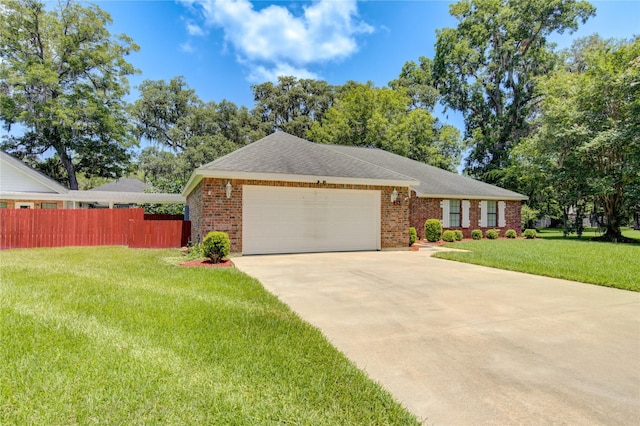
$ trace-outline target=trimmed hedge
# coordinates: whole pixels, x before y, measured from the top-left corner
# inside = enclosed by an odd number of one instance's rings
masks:
[[[428,219],[425,223],[425,227],[424,232],[425,238],[430,242],[435,242],[440,241],[442,234],[442,225],[439,219]]]
[[[499,236],[499,231],[494,229],[489,229],[491,230],[487,230],[485,234],[487,239],[497,239]]]
[[[524,238],[527,239],[535,239],[537,235],[537,233],[535,229],[526,229],[523,233]]]
[[[463,238],[463,232],[460,230],[454,230],[455,238],[456,241],[461,241]]]
[[[409,230],[409,244],[410,246],[414,244],[416,242],[417,238],[417,232],[415,228],[416,227],[410,227]]]
[[[455,240],[455,232],[451,230],[446,230],[442,235],[442,240],[446,241],[447,242],[454,242]]]
[[[212,231],[207,234],[202,243],[203,254],[210,259],[214,263],[220,263],[224,257],[228,256],[230,251],[230,240],[227,233],[223,232]]]
[[[508,230],[507,230],[505,234],[506,238],[511,239],[515,239],[517,236],[516,230],[510,229]]]
[[[473,240],[478,240],[482,239],[482,231],[478,229],[474,229],[471,233],[471,236]]]

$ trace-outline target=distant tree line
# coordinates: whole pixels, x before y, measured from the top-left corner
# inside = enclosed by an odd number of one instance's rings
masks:
[[[130,105],[124,100],[129,90],[128,77],[138,72],[124,58],[139,47],[126,35],[111,35],[107,29],[112,19],[97,6],[69,0],[49,9],[39,0],[0,0],[0,120],[7,131],[18,124],[21,130],[2,139],[2,147],[73,189],[97,183],[101,179],[135,174],[162,191],[179,192],[194,169],[278,130],[321,143],[376,147],[454,172],[464,159],[465,174],[530,196],[525,212],[528,220],[547,215],[561,220],[568,232],[581,232],[581,218],[594,215],[606,230],[604,240],[623,241],[619,228],[637,218],[640,207],[640,38],[607,41],[595,36],[577,40],[570,49],[559,51],[547,40],[550,35],[574,30],[596,12],[586,0],[463,0],[450,6],[450,12],[458,21],[457,27],[438,29],[434,57],[408,61],[386,87],[351,81],[337,87],[324,81],[283,76],[251,87],[255,104],[249,109],[226,100],[204,102],[182,77],[140,83],[138,98]],[[434,108],[438,105],[461,112],[465,121],[464,133],[434,117]]]

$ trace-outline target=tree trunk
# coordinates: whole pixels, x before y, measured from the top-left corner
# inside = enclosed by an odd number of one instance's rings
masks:
[[[74,190],[78,190],[78,183],[76,175],[75,167],[73,163],[71,158],[69,157],[63,144],[60,140],[60,136],[56,134],[55,136],[58,140],[54,143],[52,145],[55,149],[64,167],[67,172],[68,177],[69,189]]]
[[[614,194],[602,197],[602,203],[604,215],[605,234],[596,240],[612,242],[628,242],[631,240],[623,236],[620,228],[621,226],[619,214],[621,207],[621,197],[617,194]]]
[[[636,211],[634,213],[634,230],[640,230],[640,212]]]

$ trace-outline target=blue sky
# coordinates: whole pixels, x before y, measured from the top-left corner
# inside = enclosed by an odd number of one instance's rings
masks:
[[[143,72],[130,80],[133,87],[145,79],[169,79],[180,74],[205,102],[227,99],[239,105],[254,106],[250,86],[285,74],[321,79],[337,85],[353,80],[361,82],[372,81],[378,86],[384,86],[398,75],[403,64],[420,56],[433,57],[436,29],[457,24],[448,12],[450,2],[425,0],[395,1],[322,0],[312,2],[291,0],[250,2],[246,0],[162,1],[96,1],[99,6],[110,13],[114,22],[110,29],[112,33],[126,33],[140,46],[140,51],[129,56],[128,60]],[[592,1],[598,13],[575,33],[554,37],[559,46],[568,46],[573,39],[597,32],[604,37],[627,38],[640,33],[640,1]],[[132,99],[137,95],[132,88]],[[459,118],[449,117],[458,123]]]

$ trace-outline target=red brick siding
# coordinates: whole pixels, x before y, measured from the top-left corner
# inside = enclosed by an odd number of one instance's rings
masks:
[[[230,239],[232,253],[242,253],[242,209],[243,185],[253,185],[306,188],[381,190],[381,248],[403,247],[408,245],[409,209],[407,188],[397,188],[399,201],[394,205],[390,200],[393,187],[366,185],[342,184],[320,184],[314,183],[231,179],[205,178],[187,198],[192,224],[192,240],[197,241],[213,230],[228,232]],[[228,180],[233,187],[230,199],[226,199],[225,186]]]
[[[519,236],[521,232],[521,201],[506,201],[505,211],[506,225],[503,227],[480,227],[480,211],[479,204],[480,200],[470,200],[470,207],[469,212],[470,224],[470,228],[448,228],[450,229],[461,229],[465,238],[471,238],[471,231],[475,229],[480,229],[484,232],[489,229],[500,229],[500,236],[504,236],[504,232],[509,229],[515,229]],[[437,219],[442,220],[442,212],[441,203],[444,199],[436,198],[418,198],[413,190],[410,202],[411,207],[410,220],[410,226],[415,227],[419,238],[424,238],[424,224],[427,219]]]
[[[40,209],[43,202],[44,203],[52,203],[57,205],[56,209],[62,209],[64,206],[62,201],[35,200],[10,200],[0,199],[0,202],[6,202],[6,208],[13,209],[16,203],[34,203],[34,209]]]

